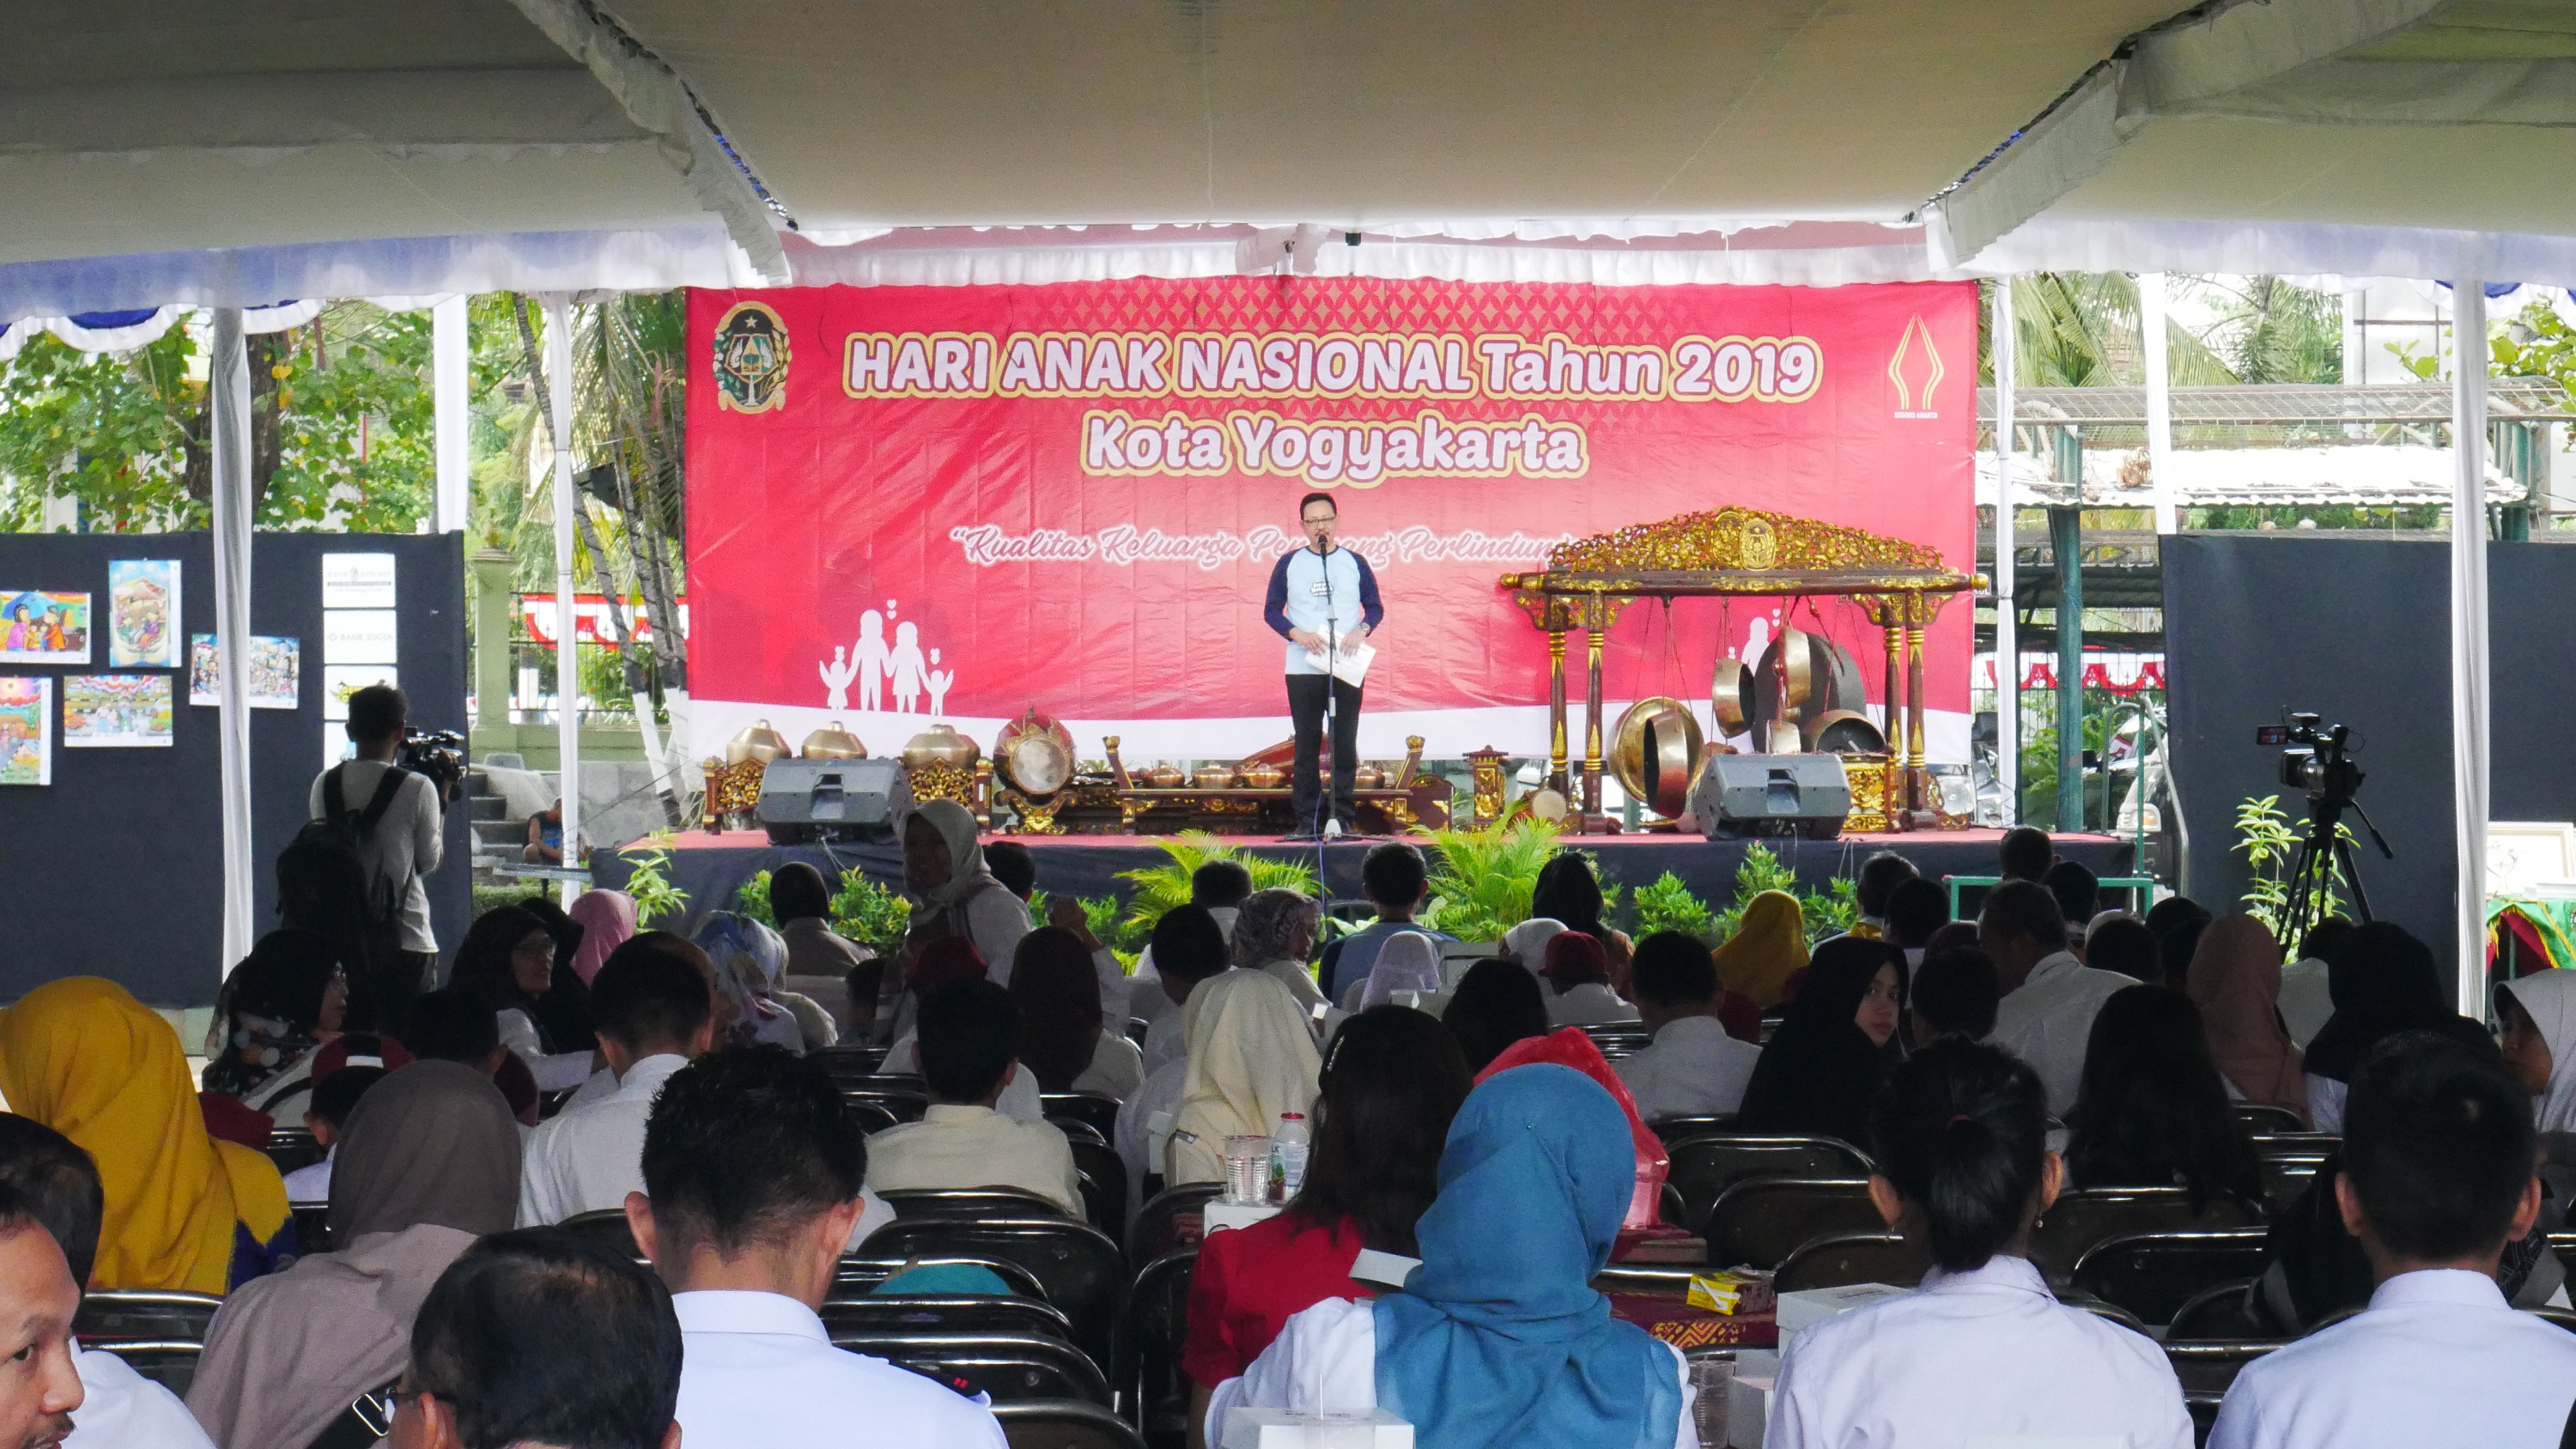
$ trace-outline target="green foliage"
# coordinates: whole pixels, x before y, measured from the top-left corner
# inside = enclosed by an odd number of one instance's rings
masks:
[[[488,885],[476,883],[471,886],[472,914],[478,918],[492,910],[517,904],[526,899],[530,893],[525,885]]]
[[[1718,940],[1730,939],[1740,928],[1744,912],[1756,895],[1775,889],[1799,900],[1804,933],[1810,945],[1847,930],[1857,918],[1856,879],[1836,876],[1821,892],[1800,887],[1794,874],[1766,845],[1751,841],[1737,870],[1732,903],[1714,918]]]
[[[854,869],[844,872],[841,885],[829,904],[833,930],[848,939],[869,946],[882,956],[899,955],[909,923],[910,901],[868,879],[862,872]]]
[[[1638,889],[1633,899],[1635,925],[1639,936],[1661,931],[1677,931],[1705,940],[1710,938],[1715,928],[1715,917],[1676,874],[1667,870],[1652,883]]]
[[[1430,840],[1435,856],[1429,884],[1430,902],[1419,918],[1425,925],[1467,941],[1492,941],[1530,915],[1535,882],[1542,868],[1556,855],[1561,828],[1550,822],[1527,819],[1480,830],[1416,828]]]
[[[770,902],[771,871],[764,870],[757,873],[738,888],[733,909],[775,929],[776,925]]]
[[[2343,308],[2339,295],[2297,286],[2272,276],[2195,277],[2189,283],[2212,304],[2217,317],[2202,336],[2238,381],[2246,383],[2338,383],[2342,380]]]
[[[625,891],[636,903],[638,929],[653,929],[656,922],[667,917],[675,921],[684,915],[688,905],[688,895],[669,879],[667,872],[670,858],[666,836],[657,835],[622,850],[618,853],[632,865]]]
[[[2287,921],[2289,896],[2294,882],[2291,875],[2306,834],[2301,825],[2290,820],[2280,807],[2280,796],[2250,797],[2239,805],[2235,818],[2236,840],[2231,850],[2247,857],[2250,880],[2242,902],[2280,940],[2293,943],[2309,923],[2343,910],[2341,893],[2342,873],[2331,860],[2324,861],[2305,921]],[[2338,833],[2346,842],[2354,839],[2349,828],[2338,823]]]
[[[1136,940],[1140,950],[1143,938],[1162,914],[1190,900],[1190,877],[1201,866],[1217,860],[1237,860],[1247,868],[1255,890],[1286,888],[1314,896],[1319,890],[1314,872],[1302,863],[1244,855],[1239,848],[1204,832],[1185,832],[1161,845],[1170,858],[1169,863],[1118,873],[1117,878],[1130,883],[1133,888],[1125,913],[1126,931],[1115,938],[1094,924],[1094,931],[1115,948],[1120,940]]]
[[[1150,941],[1151,924],[1126,920],[1115,895],[1080,899],[1087,929],[1131,974],[1144,948]],[[1047,892],[1038,891],[1030,898],[1029,911],[1032,928],[1050,925],[1054,900]]]

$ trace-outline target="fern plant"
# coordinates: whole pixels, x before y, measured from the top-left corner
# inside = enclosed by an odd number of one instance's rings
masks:
[[[769,896],[772,872],[764,870],[757,873],[737,889],[734,909],[766,926],[776,927]]]
[[[1666,871],[1651,883],[1636,890],[1633,901],[1636,928],[1639,936],[1664,931],[1675,931],[1704,940],[1709,939],[1716,926],[1716,917],[1674,872]]]
[[[1527,820],[1480,830],[1416,829],[1430,840],[1435,856],[1429,884],[1430,903],[1420,917],[1424,925],[1468,941],[1496,941],[1504,931],[1528,918],[1538,873],[1555,854],[1561,829],[1552,822]]]
[[[1735,878],[1733,900],[1715,919],[1717,938],[1729,939],[1739,930],[1744,912],[1757,894],[1775,890],[1791,895],[1800,903],[1803,931],[1810,945],[1848,930],[1858,917],[1855,878],[1834,877],[1822,891],[1801,888],[1795,874],[1765,844],[1749,842]]]
[[[841,885],[830,903],[833,930],[846,938],[868,946],[883,956],[899,955],[909,923],[910,902],[854,869],[844,872]]]
[[[1244,855],[1239,848],[1205,832],[1186,832],[1161,844],[1170,862],[1118,873],[1117,878],[1133,886],[1124,917],[1128,932],[1118,938],[1135,940],[1141,950],[1142,937],[1165,912],[1190,901],[1192,875],[1199,867],[1218,860],[1236,860],[1248,870],[1255,890],[1286,888],[1314,896],[1318,889],[1314,872],[1302,863]],[[1111,933],[1101,931],[1095,916],[1094,933],[1115,945]]]
[[[635,902],[638,928],[651,929],[658,920],[684,917],[689,902],[687,894],[668,878],[670,856],[667,837],[656,835],[618,852],[631,865],[625,891]]]

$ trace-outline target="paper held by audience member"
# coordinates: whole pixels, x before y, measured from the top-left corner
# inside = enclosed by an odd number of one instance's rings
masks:
[[[1362,686],[1377,651],[1364,640],[1344,642],[1340,648],[1332,653],[1329,673],[1356,689]],[[1310,648],[1308,652],[1310,661],[1319,668],[1326,666],[1326,650]]]

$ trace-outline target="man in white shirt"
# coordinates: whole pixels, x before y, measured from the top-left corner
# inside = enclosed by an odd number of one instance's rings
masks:
[[[1022,1018],[1008,991],[987,981],[952,981],[933,989],[920,1005],[918,1055],[932,1102],[923,1120],[887,1129],[869,1138],[867,1186],[876,1193],[913,1189],[1009,1188],[1036,1194],[1078,1218],[1083,1212],[1078,1175],[1064,1134],[1051,1123],[1017,1121],[994,1110],[1005,1085],[1023,1067],[1016,1061]]]
[[[2065,920],[2055,895],[2035,882],[2016,880],[1996,885],[1986,898],[1979,917],[1979,945],[1993,959],[2002,995],[1991,1042],[2032,1064],[2046,1088],[2049,1111],[2062,1120],[2076,1100],[2092,1023],[2104,1002],[2120,989],[2139,984],[2133,977],[2086,967],[2068,949]]]
[[[1192,872],[1190,904],[1205,908],[1230,948],[1241,904],[1252,893],[1253,885],[1249,870],[1235,859],[1206,861]],[[1185,989],[1177,996],[1159,989],[1159,972],[1150,943],[1140,955],[1129,987],[1128,1010],[1130,1017],[1158,1024],[1166,1017],[1177,1018]],[[1153,1070],[1154,1060],[1149,1049],[1147,1071]]]
[[[1004,1437],[988,1407],[890,1363],[833,1348],[818,1312],[833,1282],[836,1263],[862,1214],[860,1193],[870,1154],[852,1131],[838,1092],[818,1065],[774,1049],[736,1047],[712,1054],[672,1078],[651,1116],[644,1148],[645,1191],[630,1195],[625,1207],[635,1239],[671,1290],[685,1348],[676,1414],[688,1449],[1003,1449]],[[925,1029],[929,1023],[945,987],[924,1004]]]
[[[439,869],[443,858],[442,801],[450,796],[454,784],[400,770],[394,763],[408,734],[406,697],[391,685],[372,685],[351,694],[345,728],[356,756],[317,775],[309,791],[308,818],[316,822],[332,818],[334,793],[338,810],[358,827],[357,855],[368,882],[367,918],[387,924],[397,957],[381,977],[352,965],[348,1022],[351,1028],[379,1029],[402,1020],[406,1008],[436,970],[438,953],[422,877]],[[391,773],[399,782],[382,802],[377,792]],[[280,906],[292,915],[292,902]]]
[[[93,1268],[105,1208],[101,1182],[89,1153],[59,1133],[23,1116],[0,1115],[0,1187],[15,1191],[60,1249],[73,1282],[87,1283]],[[83,1393],[66,1446],[80,1449],[213,1449],[210,1441],[182,1401],[166,1387],[144,1378],[111,1353],[82,1350],[75,1345],[71,1357]]]
[[[1709,948],[1692,936],[1668,931],[1652,933],[1636,945],[1631,981],[1641,1017],[1652,1038],[1648,1047],[1611,1063],[1646,1120],[1735,1114],[1760,1054],[1760,1047],[1728,1036],[1716,1016],[1720,985]]]
[[[522,1227],[554,1223],[585,1212],[618,1209],[641,1184],[641,1157],[648,1113],[664,1082],[712,1045],[712,996],[707,979],[688,959],[639,938],[622,944],[601,967],[590,987],[599,1048],[617,1082],[616,1090],[586,1105],[565,1110],[537,1128],[526,1144],[517,1221]]]
[[[2557,1445],[2576,1401],[2576,1335],[2510,1307],[2495,1280],[2504,1246],[2527,1235],[2540,1209],[2530,1101],[2492,1052],[2426,1034],[2395,1038],[2366,1057],[2350,1084],[2336,1206],[2370,1262],[2378,1286],[2366,1310],[2251,1363],[2233,1381],[2210,1437],[2210,1449],[2409,1449],[2424,1445]]]

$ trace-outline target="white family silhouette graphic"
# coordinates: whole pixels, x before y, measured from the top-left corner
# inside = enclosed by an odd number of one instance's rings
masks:
[[[851,709],[850,688],[856,683],[858,712],[883,712],[887,693],[892,695],[894,713],[921,713],[921,697],[927,692],[931,715],[943,714],[945,697],[957,678],[955,669],[940,669],[941,650],[933,646],[924,654],[917,625],[909,621],[897,622],[891,645],[886,638],[886,622],[898,612],[897,601],[888,600],[882,612],[870,608],[861,615],[859,637],[854,646],[835,646],[832,660],[818,665],[820,677],[828,691],[828,707],[834,710]]]

